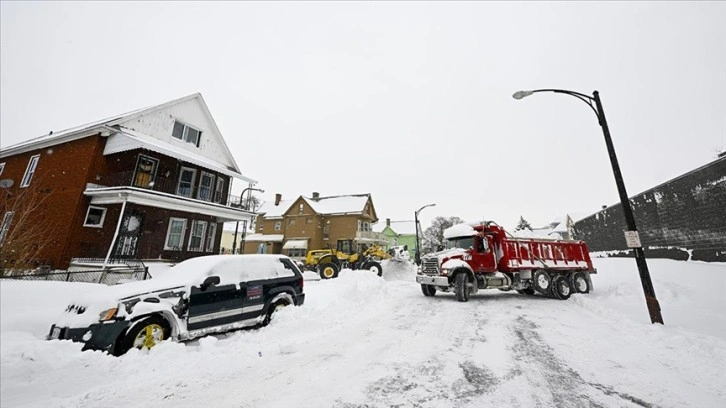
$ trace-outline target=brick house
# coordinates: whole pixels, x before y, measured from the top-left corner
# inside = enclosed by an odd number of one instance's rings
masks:
[[[387,241],[385,236],[372,230],[371,226],[376,223],[378,219],[370,194],[362,194],[322,197],[316,192],[310,197],[300,196],[293,200],[283,201],[278,194],[274,203],[267,203],[260,208],[255,233],[245,238],[244,253],[265,253],[284,254],[298,259],[304,257],[308,250],[329,248],[338,248],[339,242],[352,241],[353,250],[361,251],[364,245],[369,246],[373,244],[386,245]],[[342,248],[347,252],[350,248]]]
[[[177,261],[205,254],[218,253],[223,222],[251,221],[255,214],[243,210],[228,198],[233,178],[249,184],[256,182],[242,175],[201,95],[197,93],[183,98],[85,125],[35,138],[0,150],[0,196],[2,216],[0,227],[0,249],[8,269],[22,260],[8,248],[31,235],[35,241],[31,255],[33,263],[56,269],[65,269],[86,257],[107,262],[111,258],[155,259]]]

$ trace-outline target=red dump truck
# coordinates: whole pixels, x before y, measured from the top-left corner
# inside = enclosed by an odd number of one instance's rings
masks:
[[[459,224],[445,230],[446,249],[423,256],[417,272],[416,280],[425,296],[434,296],[437,290],[445,292],[453,291],[458,301],[467,302],[471,294],[483,289],[515,290],[520,293],[531,295],[538,293],[545,296],[565,300],[573,293],[588,293],[593,286],[589,275],[595,273],[586,243],[582,241],[533,238],[515,238],[493,222],[485,222],[478,224]]]

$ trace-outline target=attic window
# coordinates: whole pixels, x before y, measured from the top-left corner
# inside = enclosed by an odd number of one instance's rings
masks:
[[[184,141],[193,144],[198,147],[200,141],[201,131],[178,121],[175,121],[174,124],[172,134],[173,137]]]

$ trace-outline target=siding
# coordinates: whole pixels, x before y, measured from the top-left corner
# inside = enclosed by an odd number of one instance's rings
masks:
[[[726,157],[722,157],[704,166],[630,198],[637,226],[646,256],[682,259],[690,259],[708,261],[726,261]],[[591,251],[627,251],[623,233],[626,229],[622,206],[617,204],[575,223],[574,228],[574,238],[586,240]]]

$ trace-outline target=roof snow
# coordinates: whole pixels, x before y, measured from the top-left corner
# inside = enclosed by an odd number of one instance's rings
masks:
[[[369,194],[360,194],[356,195],[346,195],[325,197],[321,197],[316,199],[305,197],[302,198],[319,214],[337,214],[362,213],[370,196]]]

